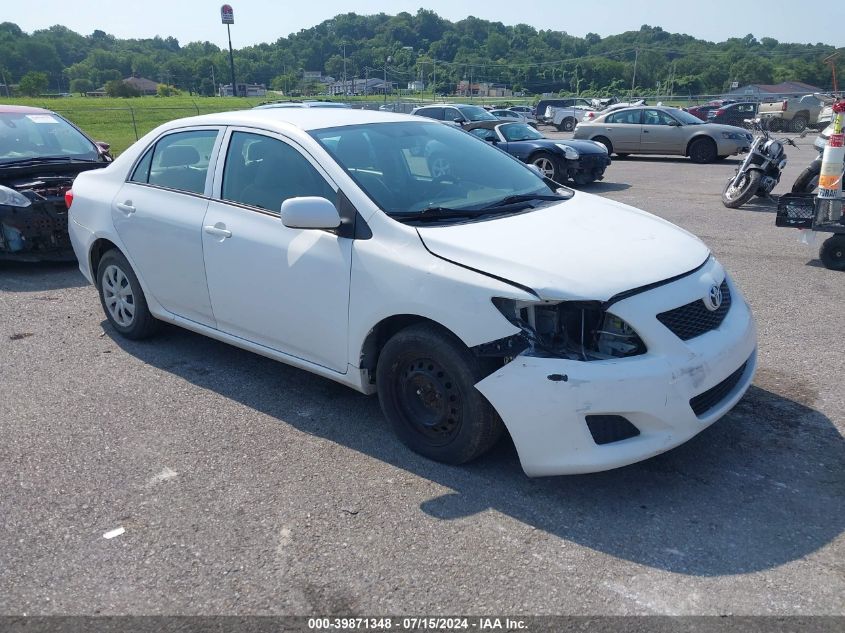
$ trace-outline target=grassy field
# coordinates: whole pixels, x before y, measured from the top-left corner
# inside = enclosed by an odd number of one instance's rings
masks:
[[[116,157],[136,140],[160,124],[179,118],[203,114],[250,108],[276,97],[269,95],[261,98],[199,97],[180,96],[160,98],[156,97],[122,98],[89,98],[77,96],[53,99],[33,98],[3,98],[3,102],[9,104],[38,106],[55,111],[74,123],[95,140],[109,142],[112,147],[112,152]],[[493,103],[506,104],[531,103],[531,99],[508,98],[492,99],[476,99],[472,103]],[[341,98],[353,105],[369,102],[372,107],[384,100],[381,96]],[[461,97],[438,98],[438,101],[470,102],[469,98]],[[393,102],[389,96],[388,103]]]
[[[55,111],[71,121],[95,140],[111,143],[114,156],[122,152],[138,138],[162,123],[179,118],[209,113],[249,108],[261,103],[264,99],[227,98],[219,97],[169,97],[165,98],[143,97],[133,99],[69,97],[57,99],[23,98],[3,99],[3,103],[42,107]]]
[[[57,112],[72,122],[94,139],[110,143],[115,156],[122,152],[136,140],[157,126],[170,120],[202,114],[250,108],[275,97],[270,95],[261,98],[195,97],[180,96],[161,98],[155,97],[125,98],[89,98],[76,96],[56,99],[28,98],[3,98],[3,103],[42,107]],[[348,103],[357,104],[369,101],[374,106],[382,101],[381,97],[371,96],[367,98],[357,97],[346,99]],[[449,99],[455,101],[469,101],[466,99]],[[514,103],[524,100],[510,100]]]

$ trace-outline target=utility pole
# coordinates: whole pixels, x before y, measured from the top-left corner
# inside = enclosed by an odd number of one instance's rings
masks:
[[[365,67],[365,78],[364,93],[365,99],[368,95],[368,87],[369,71],[369,67]]]
[[[221,20],[227,27],[231,77],[232,87],[232,95],[233,97],[237,96],[237,92],[235,75],[235,71],[233,59],[233,52],[232,48],[230,26],[234,23],[233,10],[231,6],[225,3],[221,8]]]
[[[391,56],[388,56],[385,61],[384,70],[384,81],[383,85],[384,99],[384,104],[387,105],[387,65],[393,61]]]
[[[469,93],[470,101],[472,101],[473,95],[473,68],[474,67],[470,66],[470,74]]]
[[[436,104],[437,99],[436,90],[436,60],[433,60],[433,89],[432,87],[433,95],[433,100]]]
[[[635,87],[636,75],[638,59],[639,48],[637,48],[635,55],[635,61],[633,71],[631,90],[631,97],[633,97],[633,92]]]
[[[348,91],[347,84],[346,56],[345,49],[346,45],[344,42],[343,47],[343,91],[345,96]]]
[[[215,74],[215,69],[213,63],[211,66],[212,83],[214,88],[214,92],[218,93],[219,95],[219,91],[216,83]]]

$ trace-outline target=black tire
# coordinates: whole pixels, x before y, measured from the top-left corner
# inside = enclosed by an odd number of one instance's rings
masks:
[[[717,161],[723,161],[729,157],[729,155],[717,155],[715,159]]]
[[[628,153],[617,153],[616,156],[623,159],[627,158],[631,155]]]
[[[715,161],[717,157],[717,148],[715,142],[709,138],[700,138],[693,141],[689,147],[688,152],[690,159],[697,164],[702,164],[711,163]]]
[[[568,132],[573,131],[577,123],[575,119],[570,117],[566,119],[562,122],[563,131]]]
[[[817,189],[820,172],[821,161],[814,161],[796,178],[791,189],[792,193],[812,193]]]
[[[790,129],[792,132],[799,133],[806,129],[808,122],[808,118],[802,115],[796,115],[792,120],[790,124]]]
[[[492,370],[452,335],[431,324],[417,324],[400,331],[389,340],[381,351],[376,372],[377,389],[382,410],[400,440],[411,450],[431,459],[450,464],[461,464],[475,459],[491,448],[503,434],[504,426],[497,413],[474,385]]]
[[[160,323],[150,312],[141,286],[131,266],[123,254],[115,249],[111,249],[103,255],[98,265],[96,281],[102,307],[111,326],[123,337],[135,340],[146,339],[158,330]]]
[[[592,140],[601,144],[605,146],[608,152],[608,155],[611,155],[613,152],[613,147],[611,141],[605,137],[600,136],[592,139]]]
[[[781,131],[783,123],[781,119],[772,117],[773,118],[764,119],[763,128],[773,132],[777,132]]]
[[[759,188],[762,175],[760,171],[755,170],[746,172],[744,181],[736,191],[730,191],[734,178],[731,178],[726,184],[722,194],[722,201],[724,206],[728,208],[739,208],[754,196],[757,192]]]
[[[845,235],[834,235],[823,242],[819,251],[819,257],[825,267],[831,270],[841,271],[845,271]]]
[[[561,172],[559,161],[555,156],[547,152],[538,152],[530,157],[528,163],[537,167],[542,171],[544,176],[556,182],[561,183],[565,181],[565,172],[563,175]]]

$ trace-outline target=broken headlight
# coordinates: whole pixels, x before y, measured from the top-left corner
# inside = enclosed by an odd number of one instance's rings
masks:
[[[22,208],[27,207],[31,205],[31,200],[19,192],[13,189],[0,185],[0,205]]]
[[[588,361],[624,358],[644,354],[647,348],[636,332],[622,319],[604,310],[598,302],[523,302],[495,297],[492,302],[508,320],[522,330],[521,336],[527,344],[527,354],[539,356],[549,356]]]

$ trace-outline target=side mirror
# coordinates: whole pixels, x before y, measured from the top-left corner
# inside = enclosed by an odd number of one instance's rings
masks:
[[[681,126],[680,122],[676,121],[673,120],[668,123],[669,126],[674,127],[679,127]]]
[[[453,122],[459,124],[459,125],[463,123],[464,121],[464,119],[460,117],[457,117],[453,119]]]
[[[100,150],[104,153],[108,153],[110,149],[110,144],[106,142],[100,141],[95,141],[95,145],[97,145]]]
[[[341,223],[340,215],[333,203],[323,197],[298,197],[285,200],[281,207],[281,218],[283,225],[289,228],[312,229],[333,229],[339,227]]]

